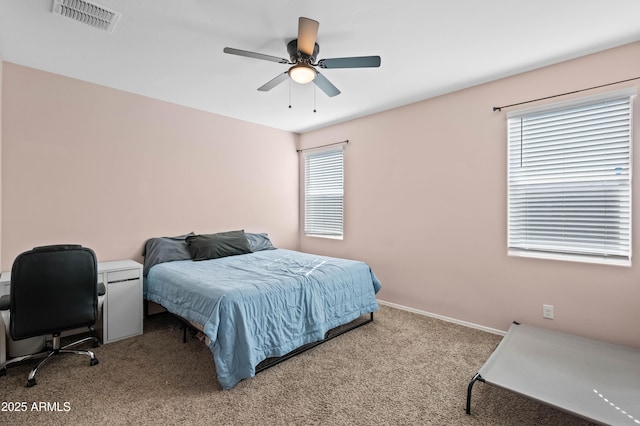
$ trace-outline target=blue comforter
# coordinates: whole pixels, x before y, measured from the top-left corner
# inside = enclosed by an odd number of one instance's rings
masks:
[[[367,264],[362,262],[314,255],[282,249],[278,249],[203,261],[175,261],[156,265],[151,268],[145,282],[145,299],[161,304],[172,313],[203,325],[205,334],[210,338],[218,379],[224,389],[230,389],[240,380],[255,376],[255,366],[266,358],[283,355],[305,344],[323,339],[328,330],[351,321],[364,314],[379,310],[375,296],[381,287],[381,283]]]

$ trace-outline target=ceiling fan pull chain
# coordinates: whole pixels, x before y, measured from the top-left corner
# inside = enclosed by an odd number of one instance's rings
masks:
[[[316,85],[313,86],[314,98],[314,107],[313,112],[315,113],[317,112],[316,107]]]
[[[289,109],[293,108],[292,107],[291,102],[291,86],[292,84],[290,79],[289,81]]]

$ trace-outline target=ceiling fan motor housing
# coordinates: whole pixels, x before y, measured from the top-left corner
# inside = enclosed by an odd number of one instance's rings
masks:
[[[294,39],[287,44],[287,50],[289,54],[292,63],[300,63],[313,64],[315,61],[319,52],[319,45],[315,42],[313,54],[310,56],[298,50],[298,40]]]

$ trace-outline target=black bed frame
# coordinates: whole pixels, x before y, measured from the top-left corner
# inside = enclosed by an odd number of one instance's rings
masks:
[[[374,316],[373,311],[367,315],[363,315],[349,323],[336,327],[328,331],[323,339],[318,341],[309,343],[299,347],[288,353],[282,356],[278,357],[267,358],[258,364],[255,369],[256,374],[280,363],[315,347],[332,339],[369,323],[373,322]],[[190,330],[193,336],[200,331],[187,320],[175,314],[171,314],[182,323],[183,333],[183,343],[187,342],[187,331]]]
[[[282,362],[317,346],[343,334],[358,328],[369,323],[373,322],[374,315],[371,311],[368,318],[362,316],[349,323],[330,330],[326,333],[324,339],[306,344],[280,357],[268,358],[259,363],[256,367],[256,374]]]
[[[259,363],[254,370],[256,374],[319,345],[348,332],[356,329],[374,321],[374,313],[370,312],[369,314],[365,314],[346,324],[334,328],[328,331],[323,339],[303,345],[284,355],[279,357],[268,358]],[[145,300],[144,307],[144,314],[145,318],[149,316],[162,313],[169,314],[180,321],[183,329],[183,343],[187,343],[187,333],[189,330],[194,337],[200,330],[192,325],[189,321],[178,315],[172,313],[163,307],[166,311],[153,314],[149,314],[149,301]]]

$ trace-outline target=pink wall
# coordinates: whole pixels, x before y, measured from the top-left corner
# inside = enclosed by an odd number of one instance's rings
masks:
[[[101,260],[137,258],[147,237],[188,232],[211,232],[236,228],[269,232],[278,246],[368,261],[384,283],[380,300],[505,331],[512,319],[640,347],[640,275],[635,261],[631,268],[507,257],[506,252],[506,146],[505,113],[492,113],[491,107],[560,93],[637,76],[640,65],[640,43],[637,43],[298,136],[283,132],[6,63],[2,70],[2,225],[0,229],[3,271],[8,269],[17,254],[36,245],[59,242],[76,242],[93,247]],[[349,139],[345,152],[346,188],[344,241],[298,237],[298,157],[294,150],[298,137],[302,148]],[[555,305],[555,320],[542,320],[542,303]],[[637,140],[640,116],[636,101],[635,136]],[[639,81],[615,86],[611,90],[636,85]],[[634,232],[633,245],[638,248],[638,231]],[[635,224],[640,219],[638,209],[634,209]]]
[[[78,243],[94,248],[99,260],[134,258],[138,260],[146,238],[190,232],[207,233],[241,228],[255,232],[268,232],[277,246],[296,249],[298,238],[298,156],[296,152],[297,135],[71,79],[5,62],[3,70],[2,117],[2,270],[9,270],[16,255],[35,246],[53,243]]]
[[[508,257],[506,243],[506,112],[492,112],[492,107],[548,96],[640,76],[640,42],[611,50],[301,135],[300,142],[303,148],[350,139],[345,151],[345,236],[343,241],[301,236],[300,250],[363,260],[370,263],[383,284],[379,299],[415,309],[505,331],[513,320],[640,347],[640,262],[636,258],[632,268]],[[555,305],[555,320],[542,319],[542,303]],[[640,140],[640,104],[635,100],[635,139]],[[636,148],[634,187],[640,187],[640,152]],[[638,226],[634,226],[633,243],[635,258],[639,253]],[[640,85],[640,80],[604,89],[611,90]],[[640,224],[640,209],[634,209],[633,222]],[[592,90],[580,96],[595,94],[603,90]]]

